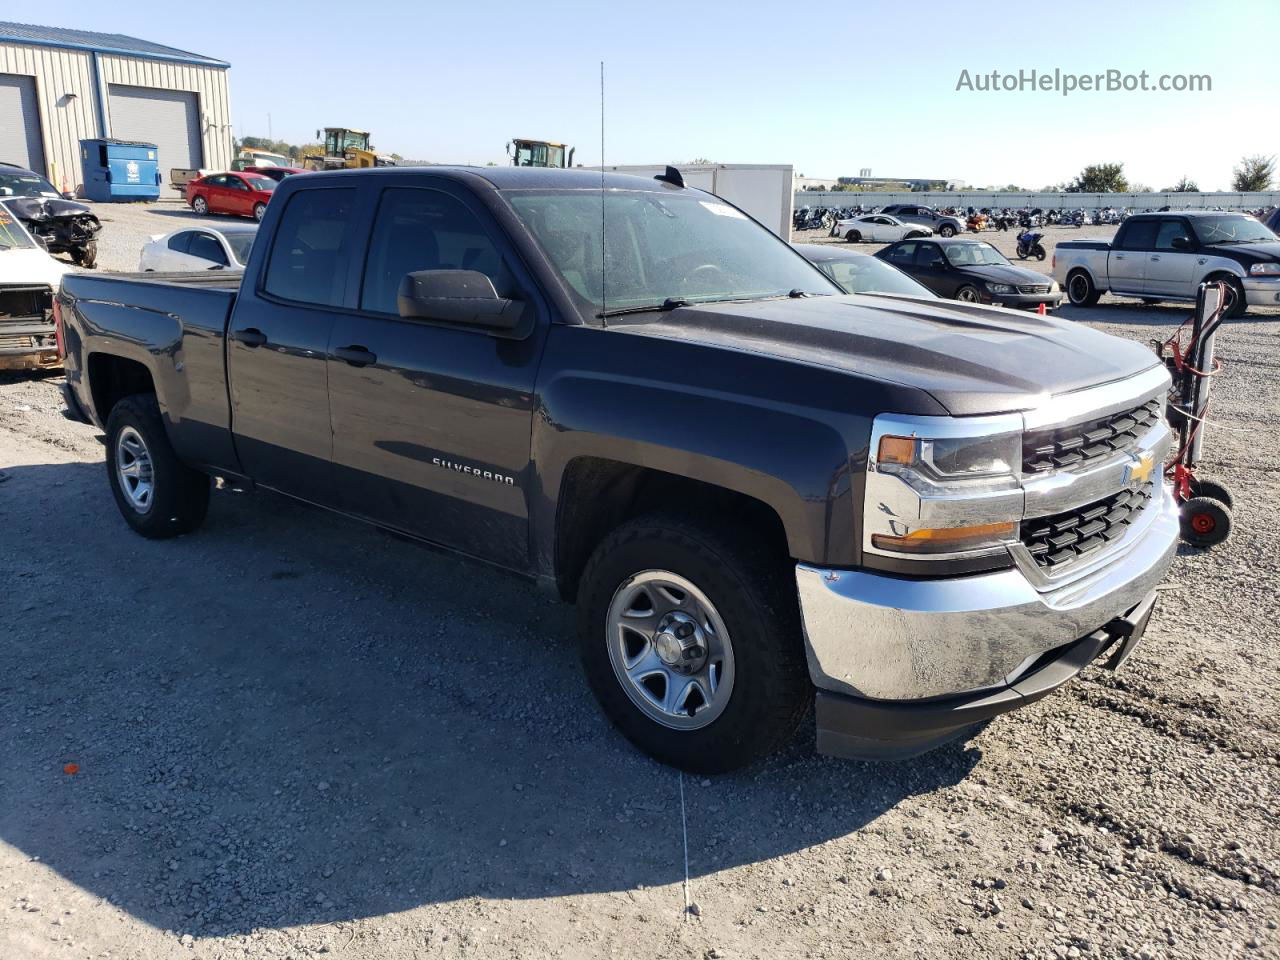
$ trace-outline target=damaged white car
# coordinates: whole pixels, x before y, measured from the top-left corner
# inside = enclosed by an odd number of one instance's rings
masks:
[[[42,369],[59,365],[53,310],[53,299],[63,275],[72,269],[53,258],[31,235],[4,205],[0,203],[0,370],[27,369]]]

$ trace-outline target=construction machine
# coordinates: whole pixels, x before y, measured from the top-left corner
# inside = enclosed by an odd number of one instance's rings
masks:
[[[507,144],[507,151],[515,166],[530,167],[566,168],[572,166],[574,148],[556,142],[515,138]]]
[[[309,170],[351,169],[395,165],[392,158],[376,154],[371,147],[369,132],[346,128],[325,128],[323,132],[324,153],[320,156],[309,156],[304,158],[304,167]],[[317,140],[321,136],[317,130]]]

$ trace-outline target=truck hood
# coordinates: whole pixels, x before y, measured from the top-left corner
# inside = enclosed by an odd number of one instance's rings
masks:
[[[611,329],[748,351],[846,371],[866,378],[897,383],[925,391],[956,416],[1012,412],[1040,406],[1051,397],[1129,377],[1158,364],[1153,352],[1140,344],[1051,317],[921,298],[848,295],[685,306],[666,313],[615,317],[607,321]]]

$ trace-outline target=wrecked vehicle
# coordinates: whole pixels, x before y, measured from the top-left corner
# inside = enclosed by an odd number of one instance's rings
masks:
[[[69,268],[50,257],[14,217],[0,203],[0,370],[40,369],[59,366],[53,311],[53,297],[60,284],[62,276]]]
[[[45,177],[33,171],[16,166],[0,165],[0,200],[50,254],[67,253],[76,265],[91,268],[97,264],[97,235],[101,229],[101,223],[88,206],[60,193]]]

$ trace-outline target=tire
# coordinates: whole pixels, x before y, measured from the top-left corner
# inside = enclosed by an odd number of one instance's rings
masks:
[[[855,230],[850,230],[845,237],[846,242],[855,243],[861,242],[861,235],[859,231]]]
[[[194,213],[201,216],[209,215],[209,208],[207,200],[203,196],[198,196],[192,199],[191,207]]]
[[[126,522],[143,537],[159,539],[185,534],[198,528],[206,517],[210,493],[210,478],[180,462],[168,440],[156,398],[151,394],[137,394],[122,399],[112,408],[106,423],[107,469],[109,482],[118,507]]]
[[[97,262],[97,241],[90,241],[82,247],[72,248],[69,253],[73,262],[78,265],[86,269],[91,269],[95,267]]]
[[[1036,260],[1042,262],[1046,259],[1047,254],[1045,248],[1041,245],[1037,244],[1032,253]]]
[[[253,214],[255,221],[260,223],[265,215],[266,209],[266,204],[259,202],[253,208]]]
[[[578,622],[581,660],[590,686],[606,715],[635,746],[659,761],[689,772],[718,773],[740,768],[776,750],[790,738],[812,698],[794,592],[785,564],[757,541],[740,533],[731,518],[713,528],[673,515],[649,515],[625,523],[605,538],[587,563],[580,583]],[[672,633],[665,629],[666,655],[653,641],[654,629],[692,609],[699,630],[688,639],[699,674],[676,673],[683,661],[678,656],[672,669]],[[648,608],[649,638],[621,624],[644,624],[646,619],[625,617],[622,611]],[[687,709],[667,711],[659,701],[673,698]],[[630,670],[645,671],[644,683],[627,678]],[[685,607],[671,609],[671,598],[682,595]],[[695,686],[689,680],[703,678],[698,687],[685,698],[679,695]],[[709,685],[713,661],[719,689]]]
[[[944,224],[938,231],[938,233],[941,237],[948,238],[952,237],[956,234],[956,230],[954,226],[950,224]]]
[[[1191,498],[1208,498],[1222,503],[1229,509],[1234,507],[1233,497],[1229,490],[1221,483],[1209,478],[1193,478],[1190,482]]]
[[[1192,497],[1181,505],[1180,513],[1181,538],[1190,545],[1205,548],[1212,547],[1226,540],[1231,531],[1232,521],[1230,509],[1224,504],[1217,500],[1206,497]]]
[[[1091,307],[1096,305],[1101,295],[1100,291],[1095,287],[1091,278],[1085,270],[1077,270],[1067,277],[1067,292],[1068,298],[1073,306],[1082,307]]]
[[[1227,288],[1227,303],[1224,313],[1224,318],[1233,319],[1243,316],[1247,310],[1247,304],[1246,295],[1241,281],[1237,277],[1226,275],[1207,278],[1211,281],[1217,280],[1226,282]]]
[[[981,303],[981,298],[977,289],[971,285],[964,285],[956,291],[955,299],[962,302],[978,304]]]

